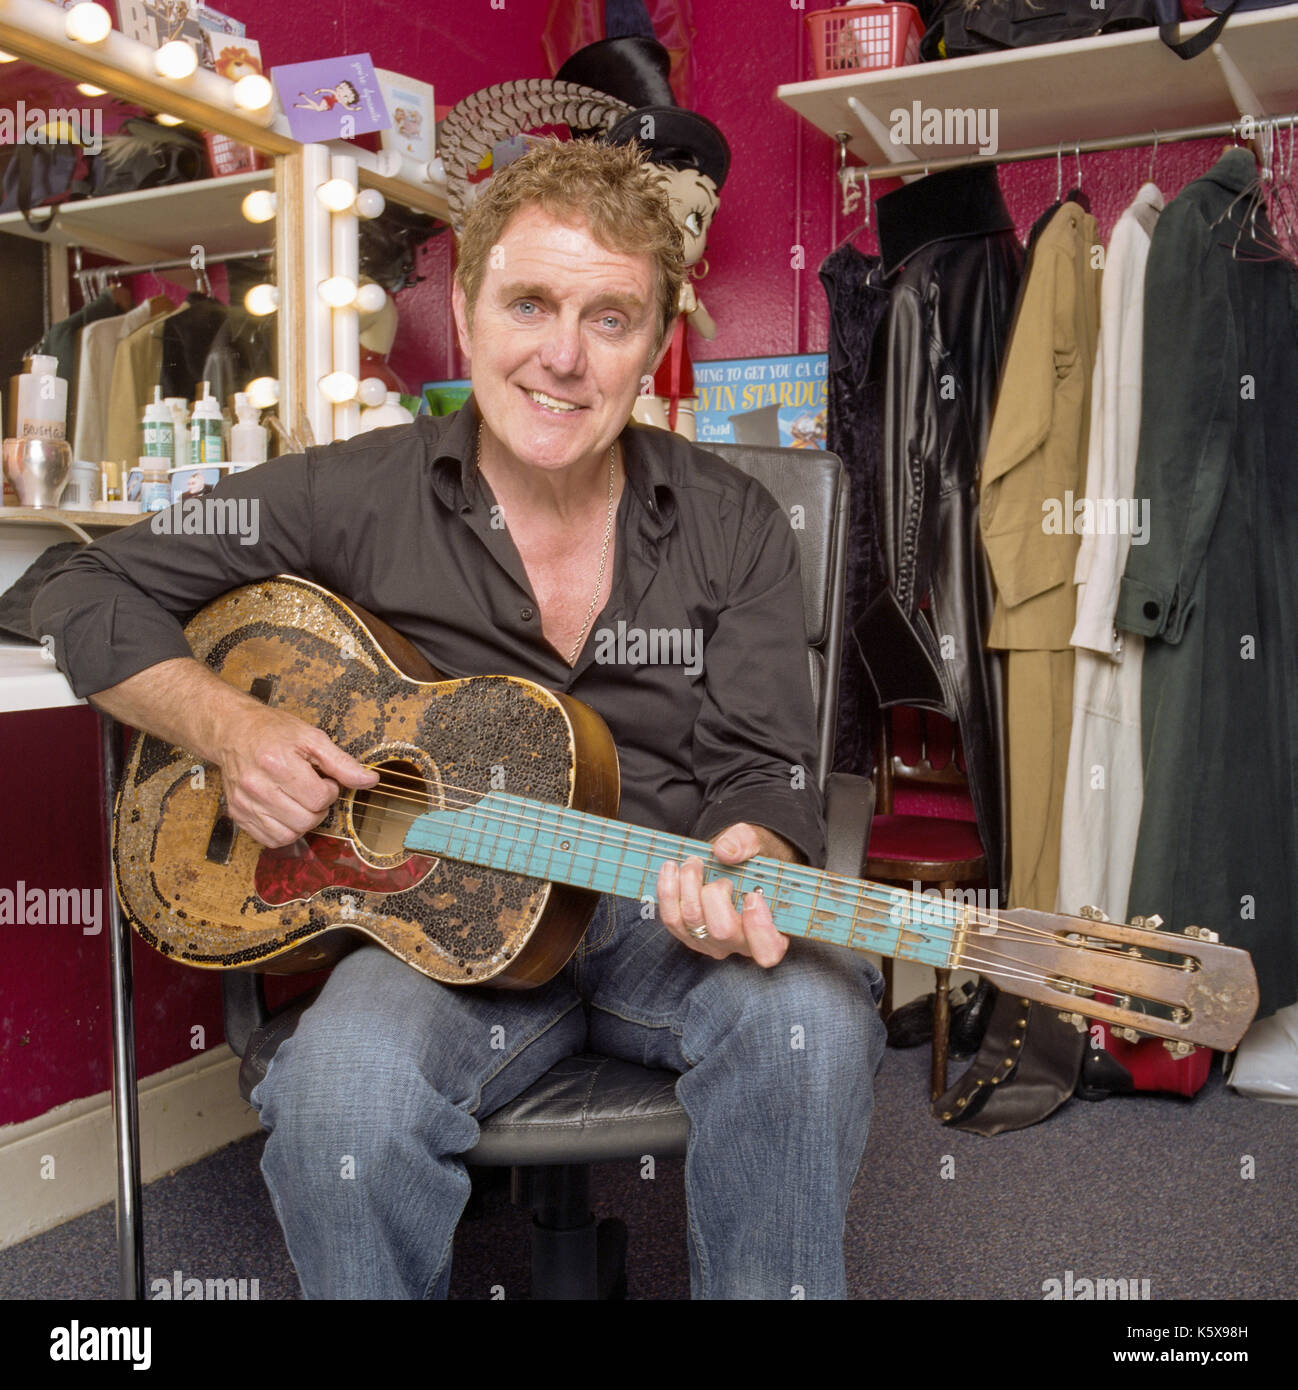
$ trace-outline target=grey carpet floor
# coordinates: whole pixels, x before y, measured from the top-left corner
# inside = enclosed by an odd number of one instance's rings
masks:
[[[945,1130],[929,1117],[926,1102],[928,1051],[888,1052],[876,1083],[876,1107],[867,1154],[852,1194],[846,1240],[849,1292],[856,1299],[1042,1299],[1051,1279],[1148,1279],[1153,1299],[1249,1300],[1291,1298],[1298,1283],[1298,1109],[1247,1100],[1230,1091],[1216,1071],[1195,1101],[1149,1097],[1070,1102],[1042,1125],[990,1139]],[[262,1301],[301,1296],[258,1166],[264,1137],[256,1135],[145,1187],[143,1206],[147,1280],[182,1277],[255,1279]],[[597,1216],[618,1214],[630,1228],[629,1295],[635,1299],[684,1299],[689,1293],[682,1162],[658,1162],[653,1179],[642,1179],[638,1163],[597,1168],[592,1193]],[[0,1299],[102,1299],[116,1296],[114,1210],[107,1206],[0,1253]],[[528,1297],[528,1214],[509,1205],[507,1188],[484,1191],[481,1215],[462,1222],[456,1240],[451,1294],[456,1300]]]

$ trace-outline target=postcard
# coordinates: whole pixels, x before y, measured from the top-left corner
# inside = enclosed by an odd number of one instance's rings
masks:
[[[351,138],[358,134],[387,129],[391,123],[369,54],[354,54],[340,57],[273,67],[270,72],[294,139],[304,143]]]

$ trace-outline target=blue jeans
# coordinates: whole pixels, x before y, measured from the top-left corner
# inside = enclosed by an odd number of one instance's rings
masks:
[[[825,944],[794,938],[783,962],[769,971],[740,956],[715,961],[686,949],[634,901],[605,896],[576,955],[553,981],[533,991],[452,988],[430,980],[376,945],[360,948],[340,962],[251,1097],[268,1131],[261,1169],[307,1298],[445,1298],[449,1285],[453,1233],[471,1189],[461,1155],[475,1144],[482,1118],[520,1094],[559,1060],[585,1049],[680,1073],[676,1094],[691,1123],[685,1170],[692,1297],[700,1298],[845,1298],[843,1239],[849,1193],[864,1152],[885,1031],[876,1008],[882,979],[865,956]]]

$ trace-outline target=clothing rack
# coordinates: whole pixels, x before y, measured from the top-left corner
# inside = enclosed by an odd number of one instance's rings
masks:
[[[975,164],[999,164],[1043,159],[1053,156],[1059,159],[1070,150],[1078,158],[1084,153],[1153,146],[1155,153],[1160,145],[1196,140],[1226,138],[1250,141],[1264,136],[1267,128],[1288,127],[1292,133],[1298,117],[1297,113],[1276,117],[1247,117],[1228,123],[1219,123],[1132,135],[1040,146],[993,155],[972,154],[947,158],[870,166],[846,166],[846,148],[850,135],[847,131],[838,132],[839,154],[838,180],[845,189],[863,179],[867,181],[920,175]],[[849,99],[860,119],[862,109],[854,99]]]
[[[273,253],[271,248],[206,255],[202,266],[195,267],[187,257],[159,261],[151,263],[94,267],[90,269],[81,269],[80,262],[82,248],[76,246],[75,255],[77,264],[74,272],[84,299],[90,299],[89,291],[93,286],[100,293],[111,282],[128,276],[182,268],[193,271],[199,278],[200,287],[206,286],[206,292],[211,292],[204,271],[204,266],[240,260],[269,258]]]

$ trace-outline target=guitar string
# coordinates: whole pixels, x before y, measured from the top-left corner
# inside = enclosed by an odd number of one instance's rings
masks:
[[[857,890],[851,898],[840,896],[837,900],[838,904],[846,907],[856,902],[868,912],[877,912],[872,900],[878,897],[877,891],[866,887],[865,902],[861,902],[862,894],[860,889],[869,884],[869,880],[845,880],[833,875],[824,875],[817,871],[798,866],[782,865],[776,869],[776,875],[794,869],[801,869],[802,873],[853,885]],[[1057,940],[1057,934],[1037,928],[1025,927],[1022,935],[1015,935],[1016,924],[1010,924],[1009,930],[995,918],[998,935],[1002,942],[1030,944],[1043,938],[1053,941]],[[1123,953],[1117,948],[1103,945],[1095,946],[1086,941],[1066,943],[1070,948],[1089,954],[1111,955]],[[918,925],[934,928],[931,936],[949,946],[954,939],[955,931],[943,923],[924,922]],[[1007,965],[1011,964],[1029,969],[1039,969],[1029,963],[996,951],[988,942],[982,941],[979,948],[1000,956]],[[511,817],[496,811],[487,820],[507,824],[511,821],[532,829],[536,828],[523,816],[515,812]],[[961,955],[956,962],[960,964],[986,965],[992,968],[1003,968],[985,957],[977,958],[971,955]],[[825,897],[813,884],[811,889],[795,887],[788,895],[796,900],[799,893],[815,892],[819,897],[811,899],[814,906]],[[1142,963],[1153,965],[1182,974],[1184,968],[1169,963],[1150,960],[1146,961],[1142,959]],[[569,808],[559,807],[549,803],[535,803],[542,809],[559,815],[566,811],[573,814]],[[908,923],[889,920],[882,924],[873,924],[882,930],[905,927]],[[626,826],[627,830],[648,836],[651,843],[656,833],[647,828]],[[602,837],[597,833],[583,831],[580,838],[586,841],[599,841]],[[853,931],[853,925],[862,914],[858,911],[852,911],[848,925],[849,938]],[[598,857],[593,854],[573,854],[573,858],[588,858],[594,864],[598,864]],[[350,837],[331,835],[327,832],[315,832],[332,839],[349,840]],[[1026,979],[1046,980],[1052,977],[1042,975],[1022,975]],[[534,842],[513,836],[509,843],[530,844]],[[401,812],[391,812],[394,818],[406,818],[409,813]],[[421,797],[420,803],[426,813],[427,805]],[[816,930],[813,926],[809,934],[814,939]],[[723,871],[732,866],[718,865]],[[938,899],[934,906],[944,907]],[[889,903],[895,903],[889,891]],[[871,924],[868,920],[863,924],[868,928]],[[627,838],[620,830],[619,836]],[[497,832],[497,844],[501,837]],[[774,865],[779,861],[768,861]],[[477,803],[464,803],[468,806]]]
[[[804,866],[786,865],[782,872],[792,876],[797,871],[810,876],[802,887],[803,892],[818,891],[824,896],[825,890],[818,886],[824,882],[846,886],[849,896],[841,896],[843,889],[835,887],[828,902],[850,903],[862,897],[858,885],[866,887],[868,897],[872,902],[880,897],[879,890],[870,886],[872,881],[864,879],[850,880]],[[1026,943],[1043,940],[1057,941],[1058,932],[1025,924],[1007,923],[997,914],[985,915],[974,909],[968,913],[967,922],[972,925],[990,927],[1004,939]],[[635,835],[648,835],[651,842],[657,833],[646,827],[634,827],[626,823],[618,823],[627,829],[616,832],[616,838],[600,830],[579,830],[581,838],[603,845],[618,846]],[[416,820],[430,810],[424,797],[403,795],[402,790],[381,782],[363,791],[387,791],[394,800],[404,800],[417,804],[421,809],[413,814],[385,807],[384,814],[396,819]],[[940,900],[926,899],[937,909],[952,914],[952,922],[921,921],[922,926],[937,926],[954,931],[960,927],[958,911]],[[535,802],[538,807],[556,814],[585,814],[553,803]],[[487,795],[483,790],[444,783],[443,789],[461,791],[473,796]],[[883,893],[890,908],[896,906],[895,892],[908,892],[904,889],[891,890],[884,884]],[[1121,952],[1121,947],[1084,947],[1099,953]],[[514,823],[525,826],[529,824],[525,813],[513,812]],[[911,925],[908,921],[890,920],[887,925],[894,927]],[[489,819],[506,820],[503,813],[495,811]],[[416,780],[428,787],[426,780],[413,778],[411,774],[397,773],[402,776]],[[715,861],[722,871],[731,868],[742,869],[742,865],[731,867]],[[462,808],[467,809],[476,803],[465,802]],[[714,862],[709,855],[703,856],[708,863]],[[455,810],[461,807],[448,802]],[[625,847],[637,848],[634,844]]]
[[[949,961],[953,965],[995,971],[1006,980],[1047,985],[1065,1002],[1089,1003],[1080,991],[1097,986],[1090,986],[1081,981],[1075,981],[1077,988],[1069,988],[1065,977],[1059,969],[1047,973],[1044,968],[1004,952],[998,952],[984,942],[978,948],[955,952]],[[1139,999],[1145,1004],[1170,1011],[1183,1006],[1132,990],[1122,991],[1126,997]],[[847,922],[848,944],[854,945],[853,938],[860,913],[852,912]],[[1163,1017],[1158,1014],[1134,1014],[1129,1010],[1121,1011],[1120,1017]],[[944,929],[938,924],[938,929],[933,935],[939,940],[949,943],[952,938],[944,935]],[[351,842],[350,837],[334,835],[324,832],[312,832],[331,839]],[[593,865],[599,862],[596,855],[576,853],[571,857],[590,859]],[[1179,968],[1161,962],[1147,961],[1146,963],[1181,972]],[[509,843],[530,845],[533,841],[511,836]],[[814,926],[806,935],[810,939],[817,939]],[[1074,949],[1086,949],[1077,943],[1067,943]],[[975,949],[987,951],[987,955],[976,954]],[[1178,1021],[1168,1018],[1169,1023]]]
[[[865,897],[869,906],[880,899],[890,911],[897,907],[896,893],[908,893],[905,889],[889,889],[885,884],[875,888],[869,879],[851,880],[803,866],[780,863],[775,873],[803,881],[796,884],[795,891],[819,895],[819,901],[831,904],[851,905]],[[582,840],[599,845],[639,851],[653,858],[655,836],[661,832],[620,822],[625,827],[614,834],[596,829],[577,832]],[[1056,933],[1026,924],[1006,923],[997,916],[985,916],[974,909],[968,915],[969,924],[991,927],[1006,939],[1024,942],[1056,939]],[[960,925],[954,909],[938,900],[926,899],[937,910],[953,914],[950,923],[924,920],[917,924],[908,919],[887,921],[889,927],[935,926],[953,933]],[[412,813],[384,807],[382,813],[389,819],[414,821],[431,811],[423,797],[404,797],[393,791],[393,798],[418,803],[420,811]],[[485,818],[488,824],[510,823],[526,828],[532,824],[524,813],[495,811]],[[552,813],[587,814],[546,802],[536,802],[537,807]],[[470,801],[456,803],[453,798],[446,798],[448,809],[471,809],[478,802]],[[714,863],[722,871],[732,868],[742,870],[745,865],[727,866],[708,855],[699,855],[707,864]],[[478,789],[442,784],[444,790],[461,790],[477,797],[484,794]],[[393,790],[381,782],[363,791]],[[315,831],[324,837],[345,840],[351,837]],[[517,837],[509,843],[528,843]],[[595,855],[584,855],[594,862],[598,862]],[[643,839],[648,836],[648,849]],[[756,876],[760,869],[749,873]]]
[[[849,896],[843,897],[841,888],[835,890],[840,896],[830,895],[828,901],[847,904],[862,898],[861,887],[866,887],[866,897],[871,902],[879,898],[879,891],[871,886],[871,880],[850,880],[804,866],[784,865],[780,871],[793,877],[799,873],[808,877],[800,889],[804,892],[817,892],[824,896],[823,882],[847,886]],[[1056,941],[1059,934],[1055,931],[1034,927],[1029,924],[1005,923],[997,913],[987,917],[974,909],[968,913],[967,922],[974,925],[990,927],[1004,939],[1026,943],[1043,940]],[[618,823],[626,829],[619,829],[616,839],[599,830],[578,832],[582,839],[605,845],[620,845],[636,836],[648,836],[651,844],[657,833],[646,827],[634,827],[626,823]],[[420,811],[412,813],[389,808],[383,808],[383,814],[394,819],[416,820],[430,810],[424,797],[403,795],[401,790],[380,781],[375,787],[361,790],[388,792],[394,800],[405,800],[419,805]],[[960,925],[956,910],[938,900],[929,900],[936,908],[952,914],[951,923],[924,921],[919,925],[936,927],[954,932]],[[1112,946],[1094,946],[1084,942],[1068,944],[1100,954],[1122,953],[1120,948]],[[536,802],[537,807],[555,814],[585,814],[552,803]],[[442,784],[444,789],[458,790],[479,797],[485,794],[481,789],[462,787],[452,784]],[[883,886],[887,902],[892,908],[896,906],[895,891],[907,892],[903,889],[891,890]],[[525,814],[513,811],[512,819],[517,825],[531,826]],[[487,817],[488,821],[506,821],[511,818],[498,811]],[[892,927],[902,927],[913,924],[891,920],[887,924]],[[722,871],[743,866],[728,866],[716,861]],[[329,836],[329,832],[317,832],[330,838],[347,839],[347,836]],[[465,802],[462,808],[467,809],[477,803]],[[709,854],[705,858],[708,863],[713,862]],[[419,779],[425,787],[428,782]],[[625,847],[635,848],[634,844]]]

